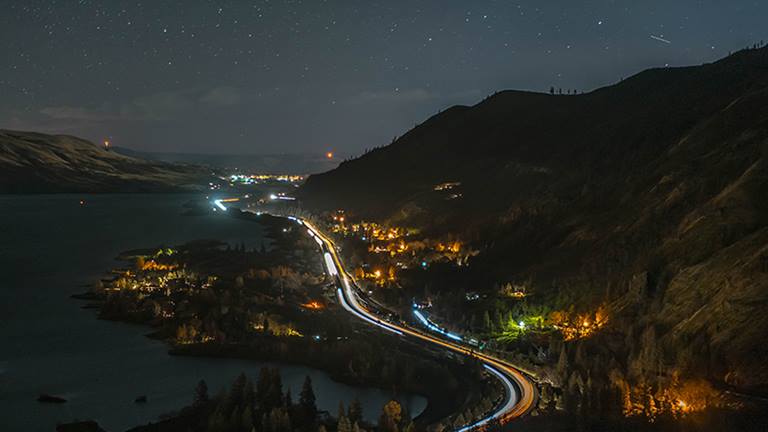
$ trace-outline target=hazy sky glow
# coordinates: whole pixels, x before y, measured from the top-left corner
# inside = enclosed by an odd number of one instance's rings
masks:
[[[585,91],[614,82],[646,67],[701,64],[767,38],[767,1],[621,1],[469,1],[465,0],[303,1],[73,1],[0,1],[0,127],[73,134],[96,140],[108,137],[116,144],[142,150],[237,153],[360,152],[365,148],[384,144],[436,111],[453,104],[473,104],[497,90],[511,88],[545,91],[551,86]]]

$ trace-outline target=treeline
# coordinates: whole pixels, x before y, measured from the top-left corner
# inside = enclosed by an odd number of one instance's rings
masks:
[[[366,333],[366,337],[352,337],[348,339],[318,341],[310,343],[304,338],[278,337],[265,335],[246,344],[230,344],[222,345],[206,344],[182,345],[175,348],[172,354],[241,358],[284,363],[298,363],[327,371],[333,379],[342,382],[391,389],[397,392],[425,395],[430,403],[421,418],[426,422],[434,422],[459,412],[465,413],[466,418],[477,411],[477,406],[487,408],[494,405],[504,390],[487,384],[496,384],[494,379],[485,379],[482,366],[467,358],[462,361],[451,360],[423,351],[422,347],[410,345],[386,336]],[[344,317],[329,317],[330,322]]]
[[[318,410],[316,397],[310,376],[306,377],[296,402],[290,390],[284,391],[279,369],[266,367],[261,369],[255,382],[243,373],[238,376],[229,388],[224,389],[217,395],[210,398],[207,383],[201,380],[195,388],[192,405],[181,410],[178,414],[160,422],[134,428],[130,432],[334,432],[364,432],[374,430],[385,432],[414,432],[416,427],[407,410],[397,400],[391,400],[383,406],[376,424],[369,423],[363,417],[363,407],[358,399],[351,401],[346,409],[342,402],[335,417],[324,411]]]

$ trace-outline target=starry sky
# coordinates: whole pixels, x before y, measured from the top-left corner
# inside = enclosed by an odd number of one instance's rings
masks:
[[[145,151],[245,154],[334,152],[350,155],[360,154],[364,149],[385,144],[439,110],[455,104],[473,104],[500,89],[548,90],[550,86],[586,91],[615,82],[645,68],[697,64],[712,61],[768,37],[768,1],[708,0],[550,0],[546,1],[414,0],[172,1],[0,0],[0,128],[66,133]]]

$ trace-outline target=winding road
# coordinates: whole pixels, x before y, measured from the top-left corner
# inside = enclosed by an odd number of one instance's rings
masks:
[[[525,414],[534,407],[537,395],[535,386],[525,373],[518,368],[497,358],[476,352],[460,344],[437,338],[406,326],[386,321],[368,310],[360,303],[356,286],[353,279],[345,269],[332,240],[306,220],[291,217],[306,227],[310,235],[320,240],[321,246],[326,257],[330,256],[331,260],[326,259],[326,267],[331,276],[338,276],[342,286],[338,288],[337,292],[341,305],[351,313],[366,321],[383,329],[401,336],[408,335],[462,354],[471,355],[482,361],[487,371],[498,378],[504,385],[506,392],[505,402],[487,417],[457,430],[461,432],[465,432],[471,429],[480,429],[488,423],[495,419],[503,424]]]
[[[457,430],[459,432],[466,432],[470,430],[483,429],[486,425],[495,420],[503,424],[526,414],[534,407],[538,396],[536,387],[528,375],[533,375],[494,356],[476,352],[472,349],[461,344],[436,337],[400,323],[390,322],[367,309],[360,301],[360,294],[354,280],[344,267],[333,241],[307,220],[288,215],[288,218],[305,227],[309,235],[313,237],[323,251],[325,265],[328,273],[332,278],[338,277],[340,285],[337,289],[338,299],[343,308],[359,318],[373,325],[402,337],[412,337],[447,349],[461,354],[473,356],[481,361],[486,370],[500,380],[505,389],[505,400],[494,411],[484,418]],[[223,210],[227,210],[218,199],[213,203]]]

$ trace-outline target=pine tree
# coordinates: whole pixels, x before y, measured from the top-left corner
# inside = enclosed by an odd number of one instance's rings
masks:
[[[242,405],[242,399],[247,380],[247,378],[244,373],[241,373],[235,380],[232,385],[226,402],[226,409],[225,413],[231,415],[236,409]]]
[[[247,408],[251,408],[252,409],[255,405],[256,399],[255,394],[254,385],[250,378],[248,378],[244,386],[243,390],[242,401],[242,405]]]
[[[267,403],[269,407],[278,407],[282,405],[283,401],[282,384],[280,372],[278,368],[272,368],[270,375],[270,382],[269,391],[267,397]]]
[[[491,333],[493,332],[493,327],[490,316],[489,312],[486,310],[483,315],[483,321],[484,331]]]
[[[353,427],[350,421],[346,416],[343,415],[339,417],[339,418],[337,426],[337,432],[352,432]]]
[[[259,372],[259,375],[256,384],[256,400],[260,410],[269,412],[265,407],[269,392],[270,382],[271,377],[270,372],[268,367],[262,367]]]
[[[195,388],[194,392],[193,405],[200,405],[209,402],[208,388],[207,384],[204,380],[200,380]]]
[[[355,398],[350,404],[348,410],[348,417],[352,423],[356,423],[362,421],[363,410],[360,402],[358,398]]]
[[[314,424],[317,415],[316,398],[312,386],[312,382],[310,377],[306,375],[300,394],[299,403],[303,424],[307,426]]]

